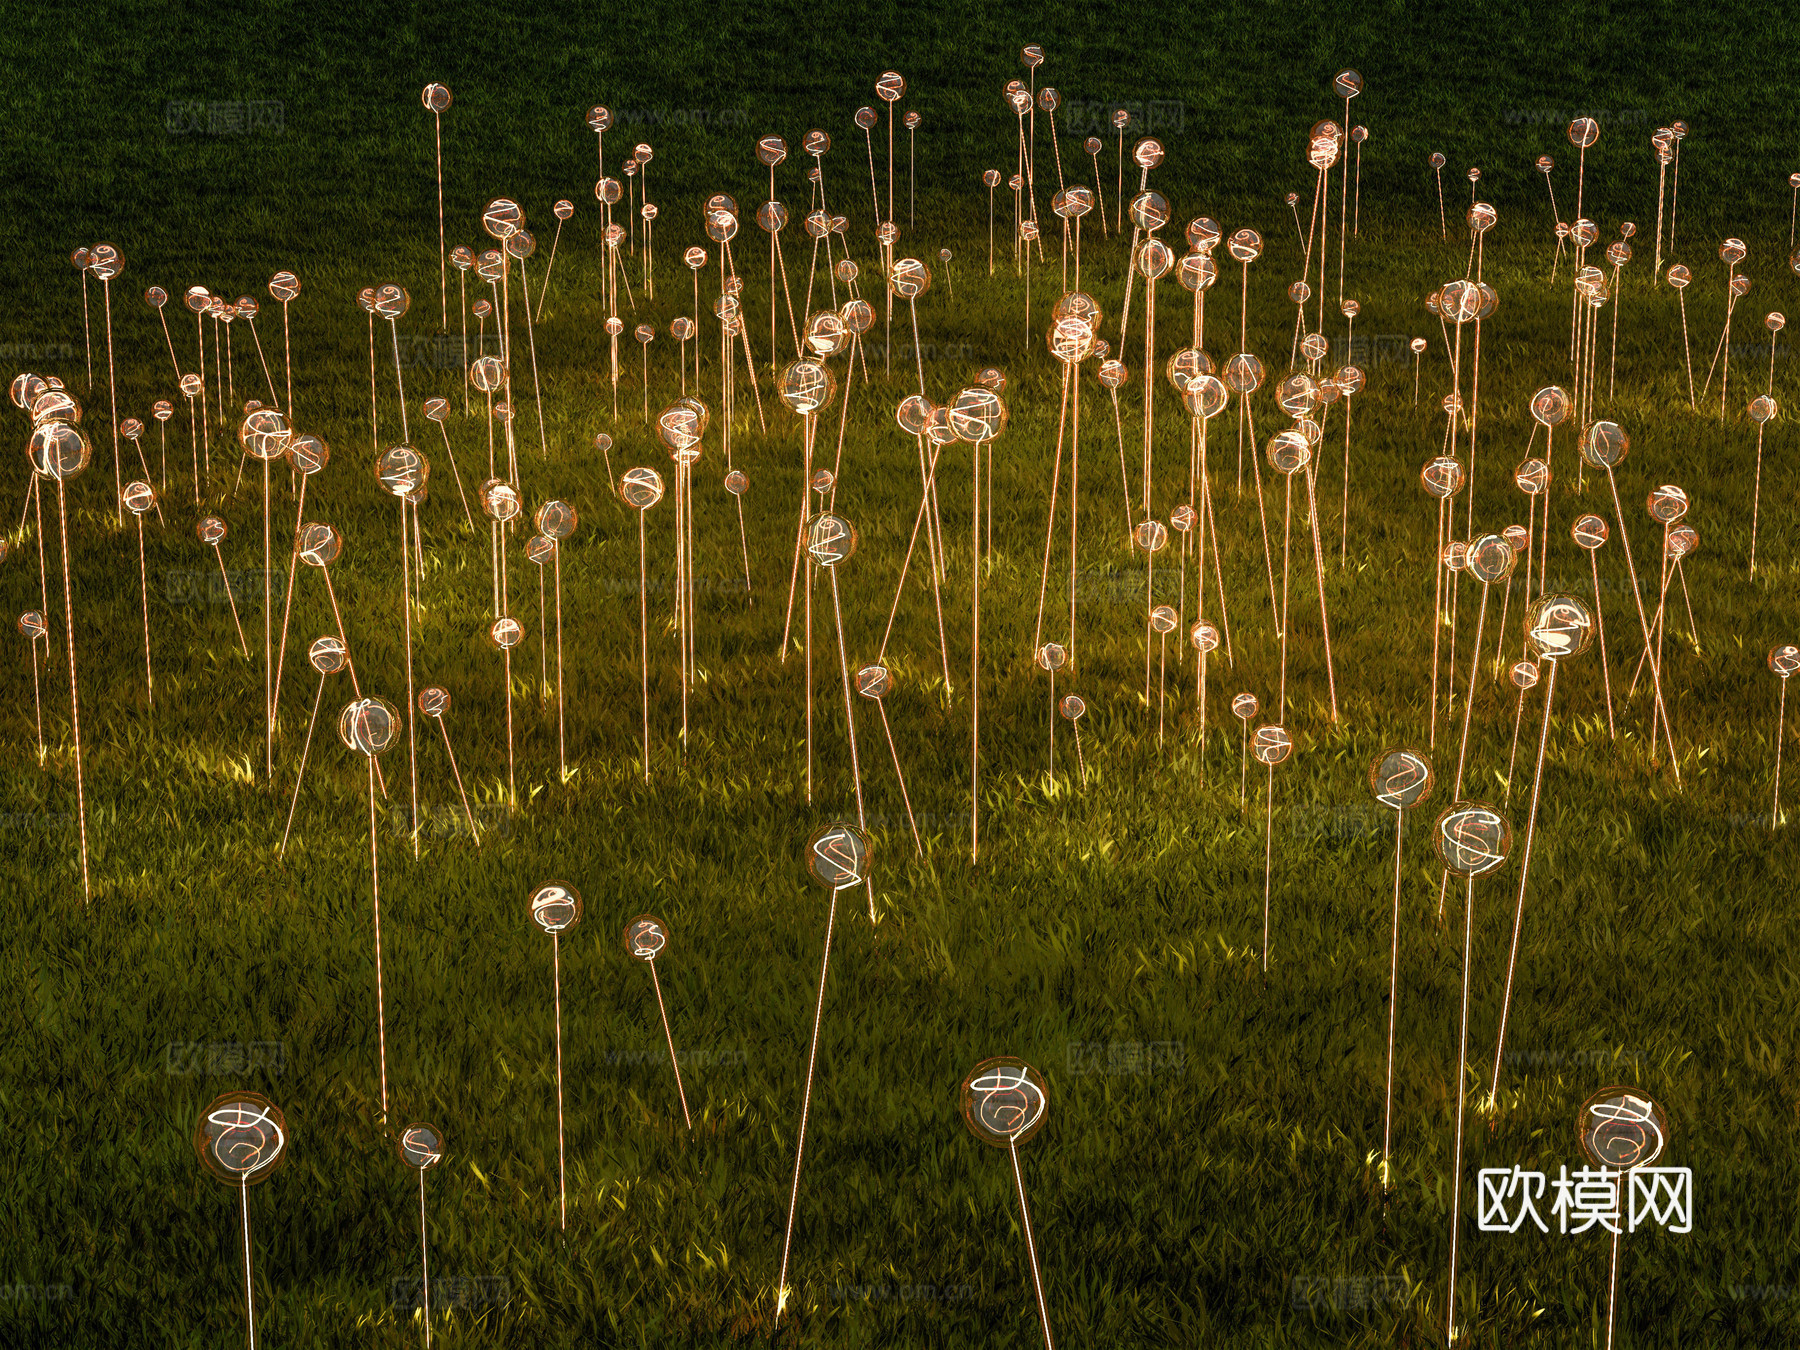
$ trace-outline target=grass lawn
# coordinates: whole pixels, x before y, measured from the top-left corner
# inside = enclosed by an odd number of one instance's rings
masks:
[[[1556,685],[1498,1110],[1476,1110],[1490,1084],[1543,686],[1525,700],[1517,770],[1507,775],[1518,697],[1491,675],[1497,638],[1518,659],[1520,598],[1486,612],[1464,793],[1499,804],[1515,826],[1512,861],[1476,883],[1458,1308],[1474,1344],[1590,1346],[1604,1337],[1609,1246],[1602,1235],[1477,1232],[1475,1169],[1580,1166],[1576,1113],[1611,1083],[1640,1086],[1668,1112],[1667,1161],[1695,1174],[1693,1231],[1638,1231],[1623,1244],[1618,1342],[1623,1345],[1790,1344],[1797,1334],[1794,1081],[1799,985],[1788,826],[1770,830],[1779,683],[1763,659],[1800,632],[1786,419],[1770,424],[1763,462],[1756,577],[1748,576],[1756,428],[1743,409],[1771,369],[1789,406],[1792,343],[1771,355],[1763,315],[1797,308],[1780,95],[1794,62],[1775,6],[1480,18],[1368,6],[1342,15],[1243,6],[1149,27],[1061,5],[1024,27],[951,8],[745,17],[634,4],[597,20],[421,8],[19,16],[3,40],[14,245],[0,255],[4,372],[61,376],[84,405],[94,465],[67,492],[93,902],[84,904],[54,499],[6,536],[10,615],[44,603],[40,765],[29,646],[16,635],[0,675],[0,1344],[232,1344],[245,1333],[238,1199],[196,1162],[193,1128],[218,1092],[249,1086],[284,1108],[293,1137],[284,1169],[249,1193],[260,1333],[270,1345],[406,1345],[421,1336],[417,1191],[392,1138],[412,1120],[446,1132],[444,1163],[427,1175],[435,1334],[445,1345],[1031,1345],[1042,1341],[1006,1155],[980,1145],[958,1119],[957,1086],[978,1059],[1017,1053],[1046,1076],[1048,1123],[1019,1151],[1052,1326],[1060,1344],[1186,1346],[1442,1343],[1456,1117],[1462,890],[1440,912],[1429,822],[1449,800],[1480,592],[1464,578],[1455,631],[1455,709],[1439,707],[1432,802],[1407,820],[1393,1107],[1395,1194],[1380,1182],[1394,821],[1366,784],[1371,758],[1430,737],[1434,506],[1417,483],[1444,438],[1444,341],[1421,299],[1469,262],[1462,213],[1471,163],[1500,215],[1482,260],[1502,305],[1482,329],[1475,533],[1524,520],[1510,469],[1537,453],[1527,403],[1534,389],[1570,383],[1568,259],[1551,282],[1551,218],[1536,155],[1572,218],[1575,156],[1560,127],[1583,111],[1605,113],[1584,182],[1603,245],[1634,219],[1610,398],[1611,305],[1602,311],[1596,413],[1633,438],[1617,477],[1625,525],[1654,610],[1655,527],[1641,504],[1663,482],[1691,496],[1700,547],[1671,593],[1664,676],[1681,781],[1651,761],[1648,678],[1617,528],[1598,556],[1617,735],[1609,734],[1598,647],[1563,669]],[[1044,350],[1050,305],[1063,287],[1049,230],[1027,288],[1013,273],[1009,192],[989,277],[982,168],[1011,169],[1014,123],[998,92],[1032,39],[1068,122],[1140,105],[1170,156],[1151,176],[1181,224],[1199,212],[1264,233],[1249,276],[1248,343],[1272,377],[1251,404],[1269,437],[1312,174],[1300,154],[1353,63],[1368,77],[1360,230],[1346,264],[1367,388],[1354,401],[1345,550],[1342,404],[1330,412],[1316,480],[1339,717],[1332,719],[1305,494],[1296,491],[1286,726],[1267,843],[1261,771],[1240,802],[1240,727],[1230,697],[1251,691],[1272,721],[1281,676],[1249,456],[1234,407],[1208,429],[1234,659],[1210,662],[1203,738],[1192,651],[1170,642],[1165,703],[1146,695],[1144,556],[1128,547],[1119,457],[1140,491],[1145,361],[1140,277],[1122,356],[1132,377],[1112,404],[1088,362],[1081,375],[1078,669],[1056,681],[1087,701],[1079,756],[1032,663],[1053,473],[1061,474],[1044,637],[1065,641],[1069,463],[1056,470],[1061,370]],[[248,660],[196,535],[186,407],[168,424],[166,521],[144,530],[156,703],[146,707],[136,529],[116,522],[99,283],[89,283],[96,378],[89,387],[77,277],[62,259],[100,237],[126,258],[111,290],[119,414],[146,418],[153,399],[176,398],[163,332],[140,297],[146,285],[263,300],[257,331],[281,386],[280,308],[267,279],[291,267],[304,281],[291,315],[296,423],[332,446],[306,501],[346,539],[332,577],[364,692],[406,698],[398,529],[371,467],[401,437],[388,335],[376,332],[377,438],[370,425],[368,327],[355,293],[393,279],[411,289],[400,330],[411,438],[433,463],[411,659],[452,694],[448,733],[485,834],[469,840],[441,739],[419,726],[420,858],[409,845],[407,747],[386,753],[378,819],[389,1094],[381,1119],[365,765],[334,734],[348,680],[327,679],[285,862],[276,857],[318,681],[303,662],[311,639],[334,630],[316,571],[302,567],[294,598],[273,783],[263,750],[260,576],[239,593]],[[884,68],[904,72],[923,118],[916,227],[907,229],[905,131],[896,132],[900,252],[928,260],[918,348],[900,307],[849,389],[838,508],[861,532],[838,578],[850,672],[877,658],[920,497],[916,445],[892,420],[916,390],[942,403],[995,364],[1012,421],[994,448],[993,552],[981,569],[981,777],[979,869],[969,865],[970,456],[962,444],[940,461],[945,654],[922,542],[885,648],[895,688],[885,701],[923,848],[917,851],[873,705],[855,701],[859,768],[876,856],[874,925],[856,891],[839,900],[789,1282],[795,1299],[775,1330],[775,1300],[828,899],[806,880],[804,842],[855,812],[836,634],[826,578],[814,594],[813,800],[800,619],[781,648],[795,515],[802,491],[800,421],[771,398],[767,237],[752,226],[768,182],[751,155],[755,136],[788,136],[786,267],[797,292],[807,274],[799,138],[811,125],[837,143],[824,161],[832,201],[879,311],[866,176],[853,113]],[[465,522],[438,432],[420,414],[426,397],[452,401],[446,433],[469,491],[487,474],[481,410],[465,418],[459,340],[440,341],[429,117],[417,104],[428,80],[457,101],[444,118],[448,242],[479,246],[481,206],[503,193],[529,211],[534,303],[554,227],[550,204],[576,202],[534,334],[545,447],[516,291],[513,381],[522,495],[572,502],[582,517],[562,553],[568,779],[562,782],[536,572],[514,533],[509,586],[517,809],[508,790],[508,685],[487,635],[488,530]],[[628,466],[673,476],[644,418],[682,392],[668,322],[691,311],[700,201],[734,193],[765,431],[739,362],[734,465],[748,473],[743,542],[724,487],[715,262],[702,273],[699,395],[714,411],[695,478],[695,673],[683,750],[672,494],[646,516],[652,753],[641,762],[638,523],[609,488]],[[660,208],[652,300],[636,258],[614,418],[587,105],[612,105],[609,171],[638,139]],[[1678,248],[1694,273],[1686,318],[1700,381],[1725,314],[1720,238],[1743,236],[1754,287],[1733,318],[1728,405],[1690,410],[1676,297],[1651,288],[1656,204],[1649,132],[1685,117]],[[1161,367],[1189,339],[1190,295],[1166,279],[1156,290],[1155,514],[1185,501],[1189,424]],[[586,917],[560,949],[569,1230],[558,1225],[552,952],[526,913],[536,883],[557,876],[581,888]],[[1593,598],[1569,525],[1582,510],[1612,517],[1605,481],[1575,476],[1575,434],[1556,435],[1550,586]],[[233,491],[231,427],[213,425],[224,567],[261,568],[261,475]],[[672,932],[658,966],[693,1130],[684,1128],[649,978],[623,949],[632,916],[652,912]],[[1117,347],[1125,249],[1090,216],[1081,280]],[[1221,251],[1205,346],[1221,362],[1238,345],[1239,268]],[[234,399],[268,395],[244,324],[233,325]],[[277,565],[296,509],[278,465],[270,500]],[[1425,156],[1445,152],[1448,240],[1432,233],[1438,196]],[[1280,588],[1282,491],[1262,464]],[[178,300],[167,312],[184,371],[195,332]],[[1157,602],[1177,603],[1176,552],[1158,555]],[[654,321],[647,396],[630,324]],[[7,508],[24,512],[23,454],[4,475]],[[1045,126],[1036,165],[1042,207],[1055,181]],[[1061,139],[1065,170],[1092,176],[1078,139]],[[1115,173],[1110,131],[1099,163],[1109,216]],[[1273,946],[1261,957],[1266,847]]]

